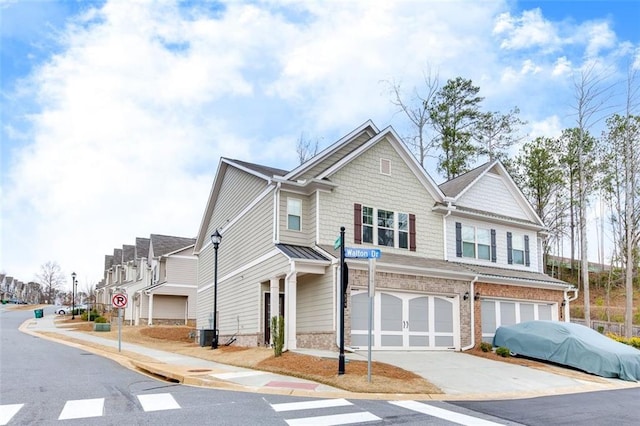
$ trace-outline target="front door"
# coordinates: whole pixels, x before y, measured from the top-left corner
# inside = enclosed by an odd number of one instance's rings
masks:
[[[264,341],[265,346],[270,346],[270,338],[271,316],[270,308],[271,308],[270,302],[271,296],[270,292],[266,292],[264,300],[264,310],[265,314],[264,323],[264,328],[265,332],[264,335],[265,340]],[[280,316],[285,317],[284,302],[284,294],[280,292],[279,297],[279,304]]]

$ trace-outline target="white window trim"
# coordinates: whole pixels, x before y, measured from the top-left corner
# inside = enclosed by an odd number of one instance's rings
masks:
[[[384,208],[379,208],[370,206],[362,205],[361,218],[361,226],[362,230],[361,241],[365,244],[371,244],[380,247],[390,247],[405,250],[410,250],[410,226],[409,221],[410,215],[408,212],[396,211]],[[393,226],[394,240],[394,246],[378,245],[378,211],[381,210],[393,213],[394,227]],[[371,208],[373,211],[373,225],[364,224],[364,208]],[[399,219],[398,221],[399,214],[405,214],[407,217],[407,230],[405,231],[400,230],[399,225]],[[365,227],[371,227],[373,228],[372,237],[373,242],[369,243],[364,241],[364,231]],[[406,232],[407,236],[407,247],[399,247],[400,236],[400,232]],[[390,228],[382,228],[385,229],[392,229]]]
[[[286,224],[287,230],[295,231],[297,232],[301,232],[302,230],[302,200],[298,198],[291,197],[287,197],[287,211]],[[297,215],[290,213],[289,207],[289,201],[297,201],[299,204],[300,213],[301,214]],[[299,228],[301,229],[293,229],[289,227],[289,216],[295,216],[299,217]]]
[[[462,224],[462,236],[461,234],[462,242],[462,258],[473,259],[481,261],[491,261],[492,250],[491,243],[491,229],[477,226],[473,225],[468,225]],[[489,231],[489,244],[480,244],[478,241],[478,230],[482,230]],[[474,257],[465,256],[464,249],[464,243],[474,243]],[[488,245],[489,249],[489,259],[480,258],[479,255],[479,245]],[[464,228],[473,228],[473,241],[465,240],[464,237]]]

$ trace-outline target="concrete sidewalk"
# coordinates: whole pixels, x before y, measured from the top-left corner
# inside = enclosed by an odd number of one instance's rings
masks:
[[[448,400],[461,399],[507,399],[624,388],[640,386],[636,383],[615,379],[608,379],[558,367],[550,366],[544,370],[496,361],[458,352],[424,351],[419,352],[399,351],[376,351],[372,353],[372,360],[391,364],[420,375],[441,389],[445,394],[357,394],[303,379],[228,365],[150,348],[125,342],[121,342],[121,352],[106,351],[52,337],[56,336],[72,338],[77,342],[85,342],[104,347],[118,349],[118,341],[55,326],[55,314],[47,312],[42,318],[28,320],[20,327],[23,332],[84,348],[88,351],[95,352],[123,364],[169,380],[189,385],[220,388],[232,390],[332,398],[403,399],[421,400],[428,399]],[[296,352],[328,358],[337,359],[337,352],[310,350],[297,350]],[[367,353],[346,353],[347,360],[367,360]],[[137,361],[127,354],[137,354],[145,357],[146,361]],[[48,332],[46,336],[40,332]]]

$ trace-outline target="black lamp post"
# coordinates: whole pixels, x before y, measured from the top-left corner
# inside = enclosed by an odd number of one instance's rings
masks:
[[[76,273],[74,272],[71,274],[72,278],[72,320],[76,319],[75,318],[75,293],[76,277]]]
[[[218,250],[220,242],[222,237],[217,228],[211,236],[211,240],[214,248],[214,297],[213,320],[213,328],[212,349],[218,349],[218,340],[217,317],[217,288],[218,280],[217,276],[218,262]]]

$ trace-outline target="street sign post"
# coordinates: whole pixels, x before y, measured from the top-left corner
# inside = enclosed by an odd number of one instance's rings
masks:
[[[112,299],[112,303],[114,307],[118,308],[118,351],[121,352],[121,344],[122,314],[122,309],[127,306],[128,300],[126,293],[118,292],[113,294]]]

